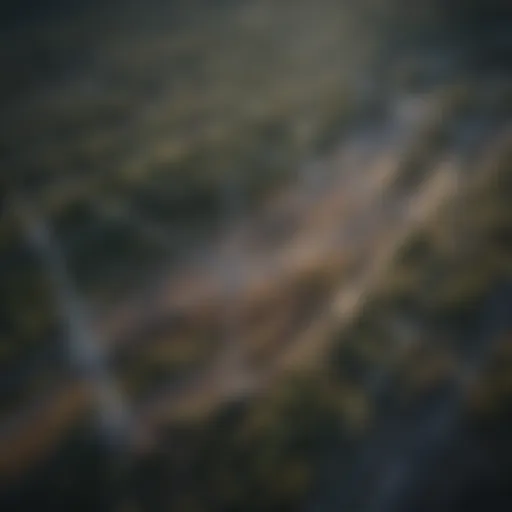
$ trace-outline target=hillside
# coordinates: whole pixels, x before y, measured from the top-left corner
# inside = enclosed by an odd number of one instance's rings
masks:
[[[135,2],[60,8],[58,2],[9,13],[13,21],[2,29],[0,63],[6,71],[1,87],[2,216],[0,223],[0,492],[8,510],[346,510],[353,511],[500,510],[510,505],[511,427],[512,218],[510,33],[506,5],[499,2],[459,4],[384,2],[286,1],[152,2],[143,8]]]

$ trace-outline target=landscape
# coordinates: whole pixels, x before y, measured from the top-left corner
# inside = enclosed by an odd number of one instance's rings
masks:
[[[8,2],[0,13],[0,165],[0,508],[5,511],[262,511],[353,512],[502,511],[512,504],[512,10],[505,0],[362,0],[180,0],[41,1]]]

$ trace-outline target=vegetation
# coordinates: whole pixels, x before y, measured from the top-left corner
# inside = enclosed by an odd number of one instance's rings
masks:
[[[419,10],[400,1],[348,3],[331,0],[196,2],[150,5],[142,12],[134,5],[106,7],[101,23],[95,8],[27,22],[0,33],[1,63],[8,78],[0,88],[5,115],[0,123],[7,195],[0,222],[0,419],[18,418],[53,391],[74,386],[54,283],[33,249],[13,205],[26,197],[52,231],[68,265],[70,280],[98,318],[93,328],[106,334],[107,364],[139,420],[164,391],[172,389],[162,417],[140,420],[143,441],[117,451],[98,438],[93,411],[88,406],[61,423],[71,425],[44,459],[33,464],[5,492],[6,505],[73,510],[301,510],[371,510],[370,498],[383,499],[388,464],[401,460],[410,471],[393,510],[461,510],[480,469],[453,461],[471,459],[482,445],[490,449],[485,463],[495,467],[497,486],[510,484],[511,327],[512,183],[509,123],[511,98],[510,71],[499,56],[487,63],[485,56],[502,47],[491,36],[495,25],[481,27],[482,46],[477,52],[468,40],[466,23],[479,18],[472,9],[430,2]],[[275,197],[297,189],[299,170],[311,160],[336,167],[338,145],[362,128],[376,132],[383,162],[388,147],[398,154],[388,181],[361,209],[379,218],[357,251],[294,263],[291,249],[283,266],[243,292],[216,285],[222,271],[233,278],[237,268],[218,270],[211,252],[233,233],[255,228],[258,216]],[[404,205],[403,218],[438,174],[457,184],[438,205],[394,238],[396,222],[385,206]],[[335,318],[333,329],[316,334],[338,293],[366,275],[388,240],[393,240],[390,263],[363,282],[361,297],[351,314]],[[240,337],[248,375],[259,382],[246,394],[222,393],[219,374],[225,377],[226,339]],[[428,114],[394,145],[387,130],[396,104],[408,96],[426,103]],[[418,471],[422,464],[433,475],[455,465],[462,483],[431,488]],[[291,369],[283,362],[310,331],[315,362],[295,359]],[[450,450],[420,426],[447,420]],[[322,209],[320,214],[299,220],[313,232],[322,234]],[[270,243],[247,250],[254,261],[275,247]],[[493,507],[493,486],[484,482],[481,491],[492,511]],[[185,414],[172,400],[181,397],[195,414]],[[225,303],[237,312],[239,324],[231,326]],[[206,406],[193,408],[196,393],[202,394]],[[401,446],[417,458],[409,467]],[[323,242],[312,235],[308,249]],[[6,444],[0,429],[0,459]],[[423,460],[422,443],[433,459]]]

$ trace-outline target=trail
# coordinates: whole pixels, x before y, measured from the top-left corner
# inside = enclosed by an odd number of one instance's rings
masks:
[[[403,105],[399,105],[396,114],[386,126],[358,134],[335,152],[325,167],[331,170],[322,188],[295,190],[272,207],[270,217],[279,224],[279,212],[293,227],[272,245],[255,245],[265,227],[260,224],[242,226],[220,247],[218,259],[222,259],[236,239],[240,245],[245,243],[243,287],[239,292],[238,310],[240,315],[284,289],[306,272],[331,266],[343,277],[338,285],[328,293],[317,313],[299,324],[301,328],[286,341],[277,333],[269,343],[278,347],[270,361],[260,369],[245,365],[243,370],[219,362],[212,364],[210,371],[201,371],[187,380],[183,388],[157,392],[141,416],[156,417],[184,410],[200,409],[241,393],[249,393],[270,383],[273,376],[315,358],[324,352],[333,332],[354,315],[364,299],[366,293],[384,273],[402,239],[454,192],[449,165],[440,169],[416,197],[389,198],[385,201],[404,148],[413,140],[425,110],[403,113]],[[222,294],[218,295],[217,275],[204,267],[181,279],[183,284],[167,287],[169,309],[200,311],[201,304],[208,304],[215,312],[215,304],[222,303]],[[242,329],[232,343],[245,346],[251,333]],[[230,361],[225,351],[220,350],[218,361]],[[359,270],[347,272],[353,262],[358,262]],[[197,289],[193,284],[195,276],[198,284]]]
[[[25,205],[20,210],[31,245],[40,256],[55,286],[58,305],[69,334],[69,349],[71,358],[91,385],[106,438],[136,438],[141,433],[150,435],[159,422],[175,415],[202,413],[229,399],[265,388],[281,373],[305,363],[309,364],[324,353],[333,333],[356,315],[367,294],[381,279],[403,239],[455,192],[456,155],[442,154],[428,180],[415,194],[395,194],[393,185],[402,160],[416,140],[433,109],[428,97],[410,97],[390,105],[387,115],[360,128],[322,159],[307,163],[308,169],[299,169],[297,183],[269,199],[254,216],[239,215],[243,205],[236,189],[226,190],[226,228],[219,238],[169,276],[162,276],[154,287],[130,298],[101,318],[90,319],[71,282],[65,264],[48,226]],[[223,340],[207,367],[190,373],[178,383],[159,386],[128,415],[127,405],[117,391],[107,364],[107,353],[113,356],[129,349],[135,358],[138,349],[147,346],[147,332],[156,323],[171,318],[168,343],[172,343],[172,320],[175,316],[184,318],[194,330],[203,324],[207,330],[221,329]],[[320,302],[322,307],[305,316],[301,300],[310,293],[301,283],[304,275],[325,275],[329,286]],[[270,355],[257,365],[248,355],[248,349],[259,344],[270,348]],[[175,242],[161,230],[155,230],[141,220],[135,227],[171,245]],[[249,318],[263,306],[265,316],[256,323]],[[68,419],[76,418],[76,411],[70,411]]]
[[[381,216],[380,203],[393,179],[393,174],[402,156],[417,133],[418,126],[429,107],[418,100],[418,111],[414,113],[413,100],[403,101],[391,112],[391,119],[369,124],[347,139],[324,159],[307,165],[317,172],[317,186],[311,188],[309,180],[298,180],[294,186],[280,192],[264,204],[260,212],[249,218],[232,216],[228,227],[210,247],[201,249],[198,262],[182,268],[169,277],[162,276],[152,293],[162,310],[183,310],[200,308],[201,304],[219,302],[227,275],[218,269],[229,268],[233,261],[233,252],[243,252],[243,280],[247,291],[258,285],[263,289],[268,282],[273,287],[276,278],[286,282],[286,276],[296,274],[309,266],[314,266],[327,257],[360,248],[357,244],[370,238],[367,229]],[[143,304],[135,297],[132,303],[128,300],[104,323],[112,340],[123,338],[123,332],[132,332],[130,318],[139,318],[136,312],[144,311]],[[409,102],[410,113],[404,113]],[[298,175],[308,172],[300,169]]]
[[[107,445],[116,445],[124,442],[124,438],[130,427],[128,407],[119,393],[109,370],[103,342],[99,338],[93,327],[85,305],[79,297],[70,278],[64,258],[49,227],[30,205],[18,199],[16,204],[17,212],[22,222],[28,244],[39,257],[53,287],[59,315],[62,324],[65,328],[66,346],[69,362],[79,379],[84,381],[89,388],[95,400],[100,434]]]

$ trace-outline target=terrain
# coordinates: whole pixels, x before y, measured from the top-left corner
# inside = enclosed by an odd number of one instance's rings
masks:
[[[152,3],[144,9],[131,2],[31,18],[3,30],[2,66],[9,71],[2,87],[2,179],[5,187],[0,228],[2,288],[0,469],[7,507],[96,510],[496,510],[509,503],[510,436],[511,231],[512,227],[510,34],[504,16],[490,16],[491,9],[425,3],[424,8],[406,8],[400,3],[301,2]]]

